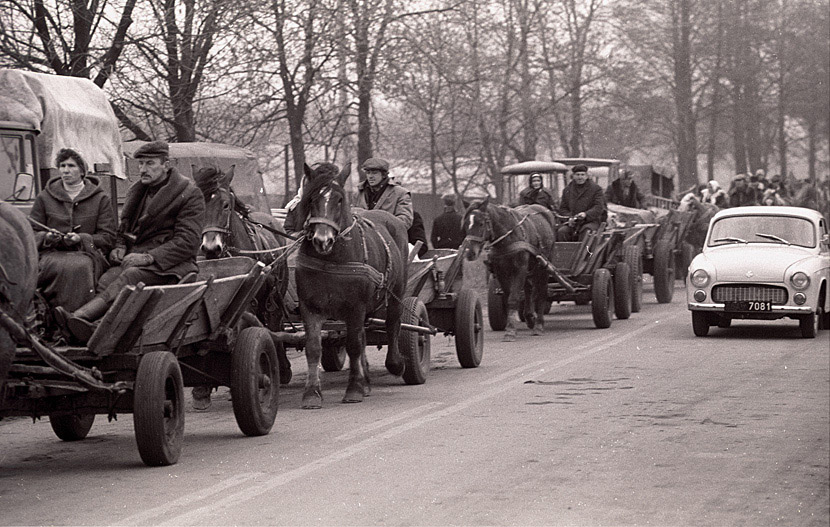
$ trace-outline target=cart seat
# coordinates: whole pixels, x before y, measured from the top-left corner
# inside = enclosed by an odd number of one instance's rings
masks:
[[[231,276],[247,274],[255,264],[256,260],[243,256],[232,257],[206,260],[198,260],[197,263],[199,269],[198,274],[198,280],[206,280],[211,276],[217,279]]]

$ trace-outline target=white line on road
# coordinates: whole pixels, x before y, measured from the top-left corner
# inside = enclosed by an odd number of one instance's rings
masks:
[[[575,349],[588,349],[581,353],[556,361],[540,361],[512,370],[519,378],[505,381],[503,385],[481,392],[448,407],[434,411],[351,445],[346,445],[338,451],[281,474],[272,475],[263,473],[241,474],[163,505],[123,519],[117,523],[121,525],[146,524],[165,525],[199,525],[216,523],[215,514],[227,507],[233,507],[267,493],[316,471],[322,469],[374,447],[383,442],[409,431],[466,409],[474,405],[514,388],[528,370],[534,369],[538,372],[548,372],[581,360],[652,329],[652,323],[619,335],[615,333],[589,340]],[[262,476],[266,481],[253,483],[235,492],[222,494],[221,498],[211,500],[204,505],[182,513],[183,506],[191,506],[233,486],[247,484],[251,480]],[[414,414],[426,409],[424,405],[410,411]],[[548,367],[538,368],[547,363]],[[677,318],[679,314],[667,318]]]

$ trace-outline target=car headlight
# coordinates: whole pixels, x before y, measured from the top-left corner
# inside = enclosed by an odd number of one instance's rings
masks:
[[[809,287],[810,281],[810,277],[805,273],[800,271],[795,273],[791,276],[790,281],[794,288],[798,290],[803,290]]]
[[[710,279],[709,275],[705,270],[701,269],[697,269],[692,273],[691,278],[691,283],[696,287],[702,288],[708,285]]]

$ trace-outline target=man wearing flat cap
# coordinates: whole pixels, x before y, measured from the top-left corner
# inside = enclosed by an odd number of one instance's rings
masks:
[[[569,217],[569,220],[557,229],[557,241],[572,241],[584,239],[589,233],[597,230],[600,223],[606,219],[607,215],[605,199],[602,188],[588,178],[588,167],[584,165],[575,165],[572,169],[572,181],[564,188],[560,203],[559,214]]]
[[[431,241],[434,248],[458,249],[463,241],[464,235],[462,231],[462,217],[456,210],[457,197],[453,194],[446,194],[442,198],[444,209],[441,215],[437,216],[433,222],[431,233]]]
[[[58,314],[59,323],[70,331],[75,338],[84,342],[88,340],[95,328],[94,322],[105,313],[123,287],[141,282],[148,286],[174,284],[189,273],[197,271],[196,258],[200,244],[205,208],[203,195],[193,181],[181,175],[169,162],[169,147],[166,142],[154,141],[141,146],[133,156],[138,162],[140,180],[129,188],[121,215],[116,246],[110,253],[109,258],[113,266],[100,278],[96,297],[74,312]]]
[[[645,197],[639,189],[637,185],[633,180],[633,174],[631,170],[622,169],[619,178],[606,188],[605,193],[606,202],[628,207],[641,209],[645,208],[643,204]]]
[[[743,174],[738,174],[733,179],[728,196],[728,207],[750,206],[759,204],[759,197],[756,189],[748,184],[746,178]]]
[[[404,222],[408,231],[412,227],[414,215],[411,196],[409,192],[396,182],[389,178],[389,162],[380,158],[369,158],[363,163],[362,170],[366,176],[365,180],[358,185],[358,197],[355,207],[371,210],[384,210],[392,214]]]

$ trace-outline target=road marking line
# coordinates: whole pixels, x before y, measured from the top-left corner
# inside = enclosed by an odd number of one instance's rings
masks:
[[[385,427],[391,424],[445,404],[446,403],[432,402],[398,414],[392,417],[377,421],[371,424],[333,438],[333,442],[339,442],[351,439],[355,437],[377,429]]]
[[[532,363],[518,367],[501,374],[480,382],[479,385],[490,385],[516,375],[522,373],[526,370],[532,369],[537,367],[550,361],[548,360],[542,360]]]
[[[516,383],[523,381],[521,377],[506,382],[502,385],[482,392],[450,406],[427,414],[351,445],[347,445],[338,451],[281,474],[256,473],[239,475],[223,481],[208,489],[214,489],[209,495],[258,477],[266,478],[262,484],[245,488],[230,494],[226,493],[204,506],[195,508],[187,512],[181,512],[182,507],[207,498],[206,490],[195,493],[119,521],[118,524],[152,523],[158,525],[201,525],[215,523],[213,515],[227,507],[237,506],[315,472],[376,446],[381,443],[411,430],[461,411],[516,387]],[[606,337],[595,339],[577,348],[591,348],[579,354],[556,361],[547,368],[537,368],[552,361],[540,361],[512,370],[517,373],[535,368],[540,372],[550,371],[580,360],[605,350],[609,347],[652,329],[653,325],[649,324],[611,339]],[[597,347],[597,340],[607,341]],[[162,521],[148,522],[152,518],[157,518]],[[680,315],[674,315],[666,319],[675,318]]]

